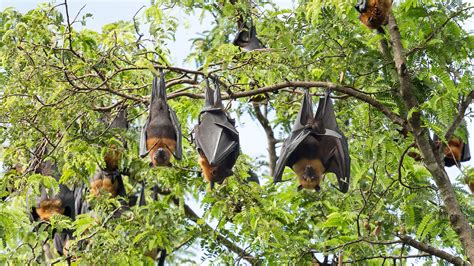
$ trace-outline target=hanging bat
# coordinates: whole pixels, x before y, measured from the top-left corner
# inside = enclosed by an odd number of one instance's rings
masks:
[[[178,160],[181,160],[182,155],[181,132],[180,124],[174,110],[167,104],[166,89],[165,85],[164,74],[161,69],[159,82],[156,76],[153,81],[151,100],[149,109],[149,115],[143,128],[142,131],[140,143],[140,155],[142,158],[149,154],[151,158],[151,166],[171,166],[170,160],[172,155]]]
[[[382,32],[381,26],[388,24],[388,18],[391,8],[392,4],[392,0],[359,0],[357,4],[355,5],[355,9],[360,13],[359,20],[370,29],[377,29]]]
[[[217,83],[215,85],[215,91],[210,88],[208,80],[206,80],[207,83],[205,97],[205,105],[200,114],[198,119],[198,123],[194,130],[195,134],[194,138],[200,157],[199,162],[206,181],[210,183],[211,189],[213,189],[215,183],[221,184],[225,178],[233,174],[232,169],[239,155],[239,135],[235,127],[235,121],[227,116],[223,106],[219,87]]]
[[[41,187],[41,193],[39,198],[37,198],[36,203],[34,207],[32,207],[31,213],[33,220],[37,221],[38,220],[49,221],[51,217],[55,214],[61,214],[69,217],[74,220],[76,214],[75,207],[75,199],[74,190],[69,189],[65,184],[59,184],[59,192],[55,195],[53,195],[47,191],[45,187]],[[57,173],[57,168],[52,162],[48,161],[42,163],[34,172],[44,175],[53,176],[59,182],[59,175],[55,173]]]
[[[104,156],[105,168],[98,167],[91,181],[90,190],[93,196],[98,196],[101,190],[105,190],[113,196],[111,197],[121,196],[125,196],[126,192],[124,187],[123,180],[119,168],[120,160],[127,142],[123,141],[123,147],[119,147],[115,144],[110,144]],[[110,126],[111,129],[117,128],[126,130],[128,128],[127,113],[126,106],[120,110]]]
[[[448,142],[444,150],[444,162],[446,167],[450,167],[455,165],[460,166],[460,163],[463,162],[469,161],[471,158],[469,147],[469,143],[466,139],[466,143],[460,138],[453,136]],[[441,142],[438,136],[434,135],[433,139],[437,146],[441,145]]]
[[[251,17],[248,23],[245,23],[242,18],[241,16],[238,21],[238,26],[239,30],[233,42],[233,44],[240,47],[246,51],[252,51],[252,50],[264,48],[264,47],[261,43],[261,42],[257,37],[256,30],[255,25],[254,27]]]
[[[315,116],[313,116],[312,103],[311,96],[307,88],[304,95],[303,102],[295,123],[289,137],[285,141],[281,150],[281,154],[277,162],[274,177],[274,182],[280,182],[285,166],[291,167],[298,177],[299,183],[298,191],[302,188],[320,190],[320,184],[326,172],[331,172],[336,174],[339,185],[339,190],[344,193],[348,192],[350,175],[350,160],[347,141],[344,135],[340,132],[338,128],[332,103],[329,97],[329,91],[327,91],[324,98],[320,98],[318,108]]]
[[[45,221],[49,221],[54,214],[62,214],[74,220],[76,215],[78,214],[75,207],[76,199],[76,186],[71,190],[65,185],[59,183],[59,191],[57,195],[52,195],[47,191],[45,187],[41,187],[41,195],[36,201],[35,206],[31,208],[31,218],[36,221],[40,220]],[[65,246],[68,246],[68,241],[73,238],[71,230],[66,230],[62,232],[53,231],[53,242],[55,247],[60,255],[64,255]],[[57,173],[57,168],[53,163],[49,162],[43,162],[35,171],[36,173],[53,176],[59,182],[59,176]]]

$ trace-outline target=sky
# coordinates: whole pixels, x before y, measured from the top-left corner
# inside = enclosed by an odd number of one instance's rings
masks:
[[[85,5],[82,14],[89,13],[93,14],[93,17],[88,19],[86,27],[93,30],[100,31],[103,25],[121,20],[132,20],[135,13],[144,5],[149,6],[151,0],[68,0],[70,14],[75,14]],[[184,62],[185,57],[191,49],[191,43],[190,39],[197,36],[197,33],[208,29],[212,22],[212,18],[204,18],[202,22],[195,16],[188,16],[183,13],[175,12],[172,14],[178,18],[181,23],[175,37],[175,42],[169,44],[175,52],[172,61],[173,65],[193,69],[194,65]],[[242,152],[254,158],[263,156],[267,156],[267,142],[264,131],[258,124],[258,122],[252,120],[247,113],[237,121],[240,135]],[[37,4],[46,1],[32,0],[0,0],[0,11],[7,7],[13,7],[22,12],[35,8]],[[292,0],[276,0],[275,3],[282,7],[290,8],[295,5]],[[471,131],[470,140],[471,151],[474,151],[474,125],[472,121],[468,122],[468,127]],[[452,180],[460,174],[459,170],[455,167],[447,168],[448,174]],[[472,18],[466,23],[465,28],[472,33],[474,33],[474,18]],[[469,165],[474,167],[474,159],[463,165]],[[474,5],[474,0],[464,1]],[[55,1],[60,4],[63,1]]]

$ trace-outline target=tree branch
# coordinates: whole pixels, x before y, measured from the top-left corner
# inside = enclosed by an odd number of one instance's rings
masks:
[[[422,122],[419,104],[413,93],[413,88],[406,63],[405,54],[401,39],[401,35],[398,28],[395,17],[390,13],[388,26],[393,47],[394,60],[400,84],[400,93],[404,101],[408,108],[413,111],[411,115],[407,120],[412,130],[414,138],[424,160],[425,166],[432,175],[434,180],[440,191],[444,203],[446,207],[451,225],[454,230],[458,235],[465,252],[472,265],[474,262],[474,233],[468,221],[462,212],[458,203],[451,183],[441,161],[440,154],[436,152],[436,148],[433,142],[430,138],[428,129]]]
[[[289,81],[272,85],[249,91],[237,92],[233,93],[232,99],[254,96],[260,94],[278,91],[285,88],[303,87],[307,88],[316,87],[329,89],[346,94],[369,104],[387,116],[390,120],[404,129],[411,131],[406,121],[375,99],[366,94],[351,87],[344,86],[329,82],[315,81]],[[180,93],[172,93],[168,95],[168,99],[171,99],[184,96],[196,99],[204,99],[204,94],[196,94],[185,92]],[[231,99],[230,95],[226,95],[222,97],[225,100]]]
[[[219,242],[230,250],[249,262],[253,265],[257,265],[261,262],[249,253],[244,250],[218,232],[216,232],[217,238],[218,242]],[[184,202],[184,209],[186,217],[197,224],[199,219],[202,219]],[[215,232],[213,228],[206,223],[202,225],[207,232]],[[172,192],[158,188],[158,193],[162,195],[168,195]],[[179,206],[181,201],[175,197],[171,197],[174,203]]]
[[[465,114],[466,111],[468,107],[472,102],[474,98],[474,90],[473,90],[466,96],[463,102],[459,105],[458,114],[455,118],[445,135],[445,139],[448,140],[450,139],[456,129],[462,122],[464,118]]]
[[[419,250],[425,252],[442,259],[447,261],[455,265],[470,265],[470,264],[462,259],[462,258],[454,256],[444,251],[425,244],[417,241],[412,238],[408,236],[402,235],[397,236],[400,238],[402,242]]]
[[[277,141],[274,136],[274,133],[272,128],[267,117],[263,114],[260,108],[260,104],[253,102],[253,106],[256,116],[257,119],[263,128],[267,136],[268,148],[267,147],[269,158],[269,165],[270,175],[273,176],[276,164],[277,158],[275,144],[276,146]],[[266,104],[263,108],[267,108]]]
[[[416,255],[410,255],[399,257],[401,256],[389,255],[380,255],[353,260],[349,261],[344,261],[343,264],[352,264],[363,261],[374,259],[385,259],[383,260],[390,259],[394,259],[394,260],[402,258],[404,259],[415,258],[420,258],[432,256],[429,254],[418,254]]]

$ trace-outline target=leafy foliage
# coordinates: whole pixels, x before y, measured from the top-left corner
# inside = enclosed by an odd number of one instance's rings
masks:
[[[355,89],[371,97],[403,118],[410,113],[397,100],[398,82],[393,64],[379,49],[379,43],[387,37],[370,31],[358,21],[356,12],[348,1],[302,1],[293,9],[282,9],[266,1],[255,1],[265,9],[250,8],[247,4],[211,3],[207,1],[155,1],[133,21],[120,21],[104,26],[101,32],[77,28],[75,21],[86,25],[90,14],[81,17],[61,12],[62,6],[43,4],[23,14],[13,9],[5,9],[0,14],[0,104],[1,161],[5,170],[0,179],[0,197],[8,197],[0,203],[0,261],[15,264],[47,261],[42,250],[43,243],[49,243],[54,229],[75,228],[70,258],[81,264],[153,264],[146,254],[159,248],[165,248],[170,255],[167,260],[176,264],[190,261],[197,244],[205,252],[201,259],[209,258],[216,263],[240,262],[244,254],[234,254],[225,239],[268,265],[285,262],[308,263],[322,256],[343,254],[346,262],[383,254],[398,256],[403,251],[397,237],[400,232],[437,248],[451,250],[458,256],[464,256],[458,236],[450,226],[447,213],[429,173],[422,163],[403,155],[413,142],[413,137],[400,134],[401,128],[369,104],[334,91],[339,126],[349,140],[352,164],[350,191],[342,195],[335,187],[337,181],[333,174],[327,175],[320,192],[307,191],[297,192],[294,173],[286,168],[283,179],[292,181],[274,185],[265,170],[267,162],[260,163],[242,153],[234,169],[235,175],[213,191],[208,191],[200,173],[194,148],[188,139],[184,140],[183,160],[171,168],[150,169],[147,161],[139,158],[137,141],[146,110],[152,79],[158,68],[167,68],[169,102],[177,113],[184,132],[191,132],[203,103],[199,98],[203,91],[199,83],[204,75],[215,74],[227,87],[227,92],[244,92],[288,81],[328,81]],[[414,79],[414,92],[421,105],[425,125],[442,137],[457,114],[459,101],[474,88],[473,64],[474,38],[459,25],[473,14],[462,1],[403,1],[393,7],[407,52],[409,69]],[[121,146],[120,138],[128,142],[120,167],[124,175],[128,199],[139,194],[142,182],[146,181],[147,206],[133,206],[118,217],[114,215],[122,203],[117,199],[105,197],[89,198],[93,206],[93,212],[80,215],[74,222],[57,214],[49,224],[28,221],[29,208],[43,186],[57,190],[59,184],[54,178],[16,170],[15,165],[28,166],[39,143],[46,142],[50,147],[43,159],[54,161],[61,173],[60,183],[70,186],[87,183],[98,165],[103,165],[104,150],[111,142]],[[168,12],[171,6],[206,16],[214,15],[216,22],[211,30],[195,41],[188,60],[197,64],[195,72],[172,68],[170,64],[174,51],[165,44],[174,38],[179,21]],[[270,93],[270,122],[279,138],[286,137],[299,108],[300,94],[291,87]],[[244,8],[247,14],[253,14],[259,36],[268,49],[247,53],[230,44],[228,35],[235,32],[235,20],[238,8]],[[474,223],[474,209],[468,192],[462,188],[463,177],[454,184],[458,202],[466,217]],[[115,132],[109,129],[109,122],[123,105],[128,105],[130,130]],[[250,112],[248,98],[232,99],[230,113]],[[259,173],[261,185],[245,182],[250,168]],[[201,217],[193,216],[187,209],[189,202],[203,210]],[[156,201],[152,200],[152,188],[158,184],[162,192]],[[383,258],[375,258],[370,263],[380,264]],[[373,232],[380,225],[380,234]],[[146,27],[148,33],[139,32]]]

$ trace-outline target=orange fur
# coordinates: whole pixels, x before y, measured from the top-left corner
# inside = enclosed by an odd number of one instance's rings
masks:
[[[97,179],[92,181],[91,184],[91,191],[92,195],[97,196],[99,195],[100,191],[100,190],[104,190],[108,192],[113,196],[111,197],[115,197],[117,196],[118,182],[113,183],[111,179],[107,178],[103,178],[105,179]]]
[[[63,214],[64,213],[64,209],[62,206],[62,201],[59,199],[49,199],[47,200],[43,200],[40,204],[39,208],[36,208],[36,212],[40,218],[40,219],[48,221],[51,217],[52,216],[57,213],[59,214]]]
[[[319,185],[323,178],[323,175],[325,171],[325,169],[321,161],[322,160],[316,159],[311,160],[309,159],[302,159],[295,163],[292,167],[292,168],[297,175],[298,177],[299,182],[302,187],[306,189],[314,189]],[[305,174],[305,169],[307,165],[311,166],[314,169],[316,173],[317,178],[314,180],[307,180],[301,177]]]
[[[115,144],[111,144],[108,149],[104,157],[104,160],[106,164],[107,170],[112,171],[118,169],[118,164],[122,153],[121,152],[116,146]]]
[[[390,12],[392,4],[392,0],[368,0],[368,6],[367,11],[361,14],[360,14],[359,18],[361,22],[371,29],[377,29],[384,25],[386,25],[388,21],[388,16]]]
[[[464,144],[461,139],[454,137],[452,137],[449,141],[444,151],[445,156],[458,162],[460,162],[463,148],[464,146]]]
[[[172,153],[175,151],[176,147],[176,141],[172,139],[166,138],[148,138],[146,142],[146,146],[152,161],[153,165],[157,166],[158,165],[159,165],[154,158],[154,153],[155,153],[157,149],[162,148],[168,153],[168,158],[172,158]]]
[[[204,177],[207,182],[211,182],[212,180],[212,174],[213,168],[209,163],[206,157],[202,155],[201,155],[199,159],[199,163],[201,167]]]

